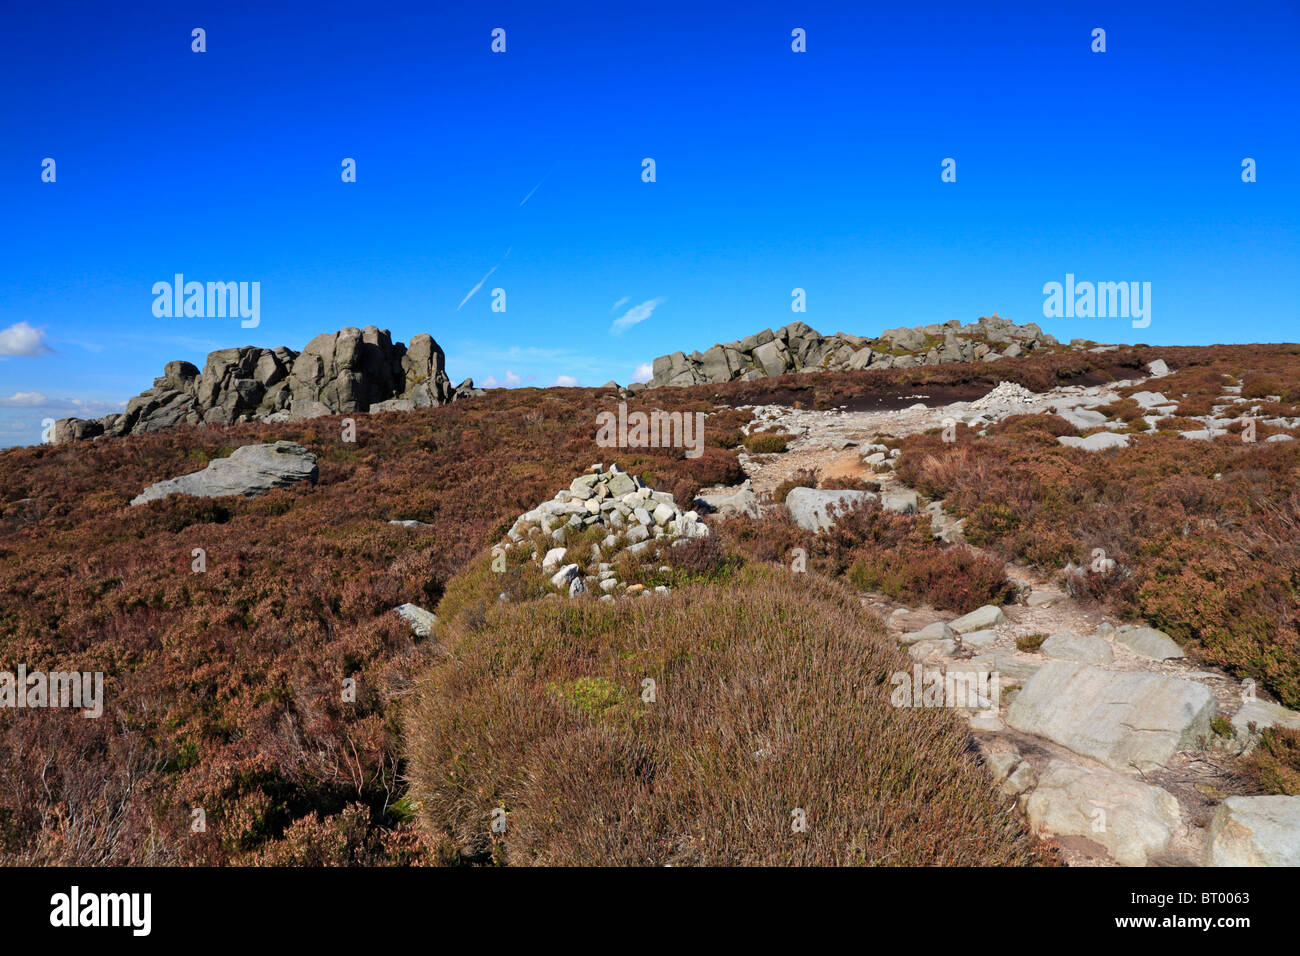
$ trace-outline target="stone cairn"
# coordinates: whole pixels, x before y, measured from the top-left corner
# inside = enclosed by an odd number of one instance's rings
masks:
[[[613,600],[616,595],[652,594],[640,584],[628,585],[618,580],[613,562],[622,553],[649,555],[660,546],[682,546],[692,539],[707,537],[711,531],[694,510],[682,512],[669,492],[651,490],[638,476],[626,473],[613,463],[608,469],[598,463],[554,497],[520,516],[507,533],[507,539],[494,548],[494,557],[516,548],[531,550],[531,560],[539,563],[555,588],[573,597],[598,589],[602,600]],[[606,531],[601,540],[592,543],[588,554],[571,554],[566,543],[594,526]],[[665,593],[668,589],[661,585],[654,590]]]

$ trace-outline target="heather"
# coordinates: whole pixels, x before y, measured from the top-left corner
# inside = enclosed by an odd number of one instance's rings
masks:
[[[452,576],[500,535],[517,514],[608,453],[594,446],[595,413],[618,402],[611,391],[506,391],[420,412],[357,417],[357,443],[342,443],[339,415],[290,424],[171,429],[146,435],[10,450],[0,455],[0,667],[104,671],[106,715],[94,721],[69,712],[0,710],[0,848],[10,862],[98,864],[271,863],[407,863],[425,858],[404,803],[403,762],[398,745],[397,704],[413,689],[412,676],[437,653],[433,642],[417,640],[392,608],[406,601],[432,608]],[[133,509],[126,502],[152,481],[192,471],[244,444],[280,439],[297,440],[319,456],[320,481],[246,500],[173,497]],[[734,454],[711,445],[695,460],[678,449],[646,449],[619,456],[619,463],[687,500],[701,486],[740,480]],[[685,397],[664,392],[651,408],[708,410]],[[734,431],[743,418],[727,411],[710,417],[706,430]],[[206,572],[191,571],[196,547],[206,552]],[[408,529],[388,522],[413,518],[431,527]],[[355,680],[355,700],[345,700],[344,679]],[[195,809],[204,811],[206,829],[195,833]]]
[[[670,594],[603,602],[593,598],[496,601],[486,563],[452,584],[441,608],[441,636],[449,656],[433,664],[418,685],[406,720],[413,806],[437,858],[443,862],[518,865],[1026,865],[1043,860],[978,763],[960,717],[948,709],[896,708],[890,705],[891,674],[911,671],[911,661],[890,641],[850,588],[816,574],[804,574],[698,547],[702,552],[682,561],[697,573],[712,565],[716,580],[682,584]],[[801,810],[808,830],[798,833],[791,824]]]
[[[833,527],[818,534],[799,527],[782,508],[760,519],[735,516],[720,525],[720,534],[743,553],[761,560],[791,565],[795,551],[801,552],[809,571],[843,579],[860,590],[878,593],[892,600],[913,605],[925,604],[963,614],[983,605],[1004,603],[1013,594],[1001,561],[963,545],[945,545],[932,538],[929,515],[906,515],[884,510],[874,500],[836,511],[838,519]],[[801,476],[815,482],[811,472]],[[837,488],[848,483],[836,481]]]

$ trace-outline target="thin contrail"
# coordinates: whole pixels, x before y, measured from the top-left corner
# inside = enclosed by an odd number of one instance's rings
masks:
[[[457,311],[476,294],[490,276],[496,271],[497,267],[494,265],[485,275],[468,293],[457,307]]]

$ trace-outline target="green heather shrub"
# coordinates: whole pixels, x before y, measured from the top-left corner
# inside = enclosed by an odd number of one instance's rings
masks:
[[[788,436],[779,433],[769,432],[760,432],[746,435],[744,439],[744,446],[751,454],[767,454],[784,452],[787,446]]]
[[[1043,633],[1034,633],[1036,634],[1024,635],[1017,637],[1016,642],[1017,650],[1028,653],[1037,653],[1050,635]]]
[[[821,577],[750,564],[719,585],[694,585],[671,594],[611,602],[587,598],[494,604],[483,627],[467,630],[458,615],[447,615],[446,659],[431,666],[417,685],[404,719],[412,800],[424,836],[442,861],[534,865],[991,865],[1049,862],[1001,800],[970,747],[964,722],[952,710],[892,707],[893,673],[911,673],[911,663],[849,589]],[[466,604],[453,581],[438,614]],[[807,813],[808,832],[792,833],[792,810]],[[490,827],[497,807],[507,814],[504,834]],[[647,679],[654,681],[654,703],[646,703]]]

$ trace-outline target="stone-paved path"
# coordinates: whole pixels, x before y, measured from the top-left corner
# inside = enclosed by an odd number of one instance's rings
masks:
[[[926,607],[910,608],[871,594],[864,598],[916,661],[913,674],[968,712],[974,741],[1003,792],[1039,835],[1057,840],[1065,860],[1073,865],[1194,865],[1234,863],[1300,865],[1300,797],[1251,797],[1237,765],[1255,739],[1246,723],[1300,725],[1300,716],[1254,696],[1253,689],[1221,672],[1190,661],[1161,633],[1108,618],[1096,604],[1076,602],[1061,586],[1062,577],[1010,563],[1006,573],[1020,584],[1019,604],[983,609],[961,618]],[[816,411],[773,406],[754,406],[750,430],[776,430],[792,436],[787,452],[741,459],[759,502],[770,502],[772,490],[803,469],[816,469],[827,488],[839,477],[880,481],[883,493],[901,490],[885,441],[959,421],[986,423],[1014,413],[1053,411],[1084,427],[1105,423],[1091,408],[1115,401],[1114,390],[1137,382],[1119,382],[1109,387],[1068,387],[1010,402],[996,400],[924,408],[925,394],[917,393],[917,407],[896,411]],[[936,504],[919,497],[945,541],[961,542],[961,527]],[[959,682],[968,677],[981,696],[966,697]]]

